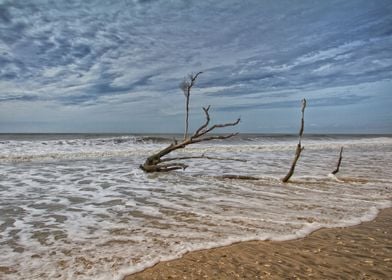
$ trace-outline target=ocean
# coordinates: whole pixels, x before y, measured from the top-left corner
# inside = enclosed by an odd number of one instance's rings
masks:
[[[374,219],[380,209],[392,206],[392,135],[305,135],[301,145],[305,147],[290,183],[285,184],[280,181],[290,167],[298,140],[296,136],[244,134],[228,140],[194,144],[176,153],[182,156],[202,155],[247,160],[243,161],[197,159],[187,160],[188,168],[184,171],[147,174],[138,168],[147,156],[163,148],[179,135],[62,134],[0,134],[0,279],[92,279],[96,280],[121,279],[124,275],[139,271],[160,261],[174,259],[190,251],[215,247],[248,240],[286,240],[304,237],[319,228],[349,226]],[[341,145],[344,149],[341,170],[336,176],[329,174],[335,169]],[[260,180],[224,179],[221,175],[242,175],[256,177]]]

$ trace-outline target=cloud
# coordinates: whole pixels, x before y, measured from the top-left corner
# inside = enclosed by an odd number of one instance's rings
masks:
[[[358,103],[366,100],[371,97],[365,96],[347,95],[345,96],[332,98],[328,97],[320,98],[311,98],[307,99],[308,106],[314,107],[335,106],[345,106]],[[299,107],[299,100],[293,101],[285,101],[271,102],[263,104],[253,104],[233,106],[220,108],[217,110],[222,111],[230,111],[253,110],[267,109],[284,108],[295,108]]]
[[[300,1],[293,5],[291,1],[280,1],[276,3],[265,1],[170,1],[70,1],[56,2],[35,0],[27,3],[19,1],[4,1],[0,6],[0,103],[12,105],[18,102],[31,102],[46,101],[56,106],[74,107],[81,110],[86,107],[105,106],[109,109],[115,103],[131,102],[149,109],[155,105],[146,105],[146,101],[164,103],[167,109],[156,111],[164,117],[180,111],[176,108],[183,100],[177,84],[191,71],[204,71],[197,84],[199,90],[192,101],[195,106],[205,103],[222,104],[222,113],[255,108],[259,109],[288,106],[303,93],[312,93],[317,106],[336,106],[363,103],[376,93],[347,94],[343,89],[340,97],[321,93],[324,89],[349,87],[389,80],[392,75],[392,56],[390,50],[392,43],[392,5],[390,1],[327,1],[315,4],[311,1]]]
[[[26,95],[22,95],[20,96],[14,96],[0,97],[0,102],[15,101],[36,101],[40,99],[36,96]]]

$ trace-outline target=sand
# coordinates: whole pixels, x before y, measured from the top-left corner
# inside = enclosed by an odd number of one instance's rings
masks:
[[[206,250],[191,252],[176,260],[160,263],[139,273],[128,276],[123,280],[149,279],[281,279],[392,279],[392,208],[382,210],[375,220],[351,227],[318,230],[307,237],[302,239],[281,242],[269,241],[254,241],[237,243],[229,246]]]

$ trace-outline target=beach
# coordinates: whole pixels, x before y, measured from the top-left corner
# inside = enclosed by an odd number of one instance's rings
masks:
[[[264,277],[300,277],[332,279],[335,272],[359,280],[363,272],[377,279],[384,279],[391,272],[381,267],[389,264],[390,251],[383,251],[389,241],[382,233],[372,229],[391,227],[391,223],[372,225],[381,210],[381,217],[387,217],[382,209],[392,208],[392,137],[379,135],[309,135],[302,140],[305,149],[289,182],[284,184],[281,179],[287,172],[292,161],[298,140],[296,135],[242,135],[223,141],[196,144],[176,154],[191,157],[204,154],[212,157],[235,158],[241,161],[193,159],[186,161],[189,166],[186,170],[154,174],[144,173],[139,167],[146,157],[172,143],[173,136],[180,139],[181,135],[32,134],[12,135],[0,135],[0,252],[0,280],[52,279],[65,280],[122,280],[125,276],[140,277],[137,273],[153,266],[161,278],[186,277],[190,279],[238,279]],[[335,168],[342,145],[344,149],[341,171],[335,176],[330,174]],[[230,179],[230,175],[252,176],[258,180]],[[358,224],[360,228],[371,225],[358,235],[353,235]],[[155,279],[147,269],[145,279]],[[364,251],[353,252],[354,247]]]
[[[392,0],[270,1],[221,1],[157,0],[97,1],[0,0],[0,280],[50,280],[208,279],[392,279],[391,229],[392,199]]]
[[[191,252],[176,260],[160,263],[139,273],[125,277],[124,280],[161,279],[392,279],[392,207],[381,211],[375,220],[350,227],[325,229],[321,229],[304,238],[287,241],[254,241],[237,243],[229,246],[206,250]]]

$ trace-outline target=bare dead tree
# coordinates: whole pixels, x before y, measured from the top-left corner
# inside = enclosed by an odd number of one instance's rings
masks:
[[[294,172],[296,165],[297,162],[300,156],[302,151],[303,151],[304,147],[301,146],[301,142],[304,130],[304,115],[306,104],[306,99],[303,99],[302,102],[302,106],[301,113],[302,111],[301,125],[299,133],[299,141],[297,145],[294,159],[290,168],[287,174],[282,180],[284,182],[288,182],[289,178],[290,179]]]
[[[197,78],[203,72],[199,72],[196,74],[191,74],[187,77],[189,78],[184,78],[183,82],[180,85],[180,87],[183,92],[186,99],[185,107],[186,111],[185,122],[185,126],[184,139],[186,139],[188,135],[189,119],[189,108],[190,96],[191,90],[194,85]]]
[[[336,167],[334,171],[330,172],[334,175],[338,173],[341,165],[342,159],[343,147],[341,147],[339,155],[339,159]]]
[[[240,122],[240,117],[234,122],[210,125],[210,116],[209,112],[210,106],[203,108],[205,116],[205,122],[189,137],[187,136],[188,132],[188,114],[189,98],[191,89],[193,86],[196,79],[201,72],[200,72],[190,78],[190,82],[184,86],[187,99],[186,104],[186,110],[187,114],[186,123],[186,128],[184,138],[180,143],[175,138],[170,145],[147,158],[140,168],[146,172],[166,172],[180,169],[184,170],[189,166],[179,161],[190,159],[198,158],[209,159],[236,160],[237,159],[219,158],[208,157],[204,155],[199,156],[177,157],[165,157],[170,153],[177,150],[182,149],[191,144],[220,139],[227,139],[239,134],[237,133],[232,133],[225,135],[216,135],[212,136],[208,134],[216,129],[235,126]]]

